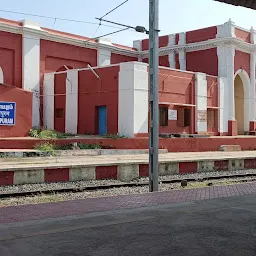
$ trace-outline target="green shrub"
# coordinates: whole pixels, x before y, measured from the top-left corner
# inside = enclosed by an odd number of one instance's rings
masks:
[[[51,130],[45,129],[47,130],[43,130],[39,133],[39,137],[42,139],[54,139],[58,138],[58,132],[54,131],[55,130]]]
[[[99,145],[95,144],[90,144],[78,143],[78,147],[81,149],[100,149],[103,148]]]
[[[48,142],[44,142],[46,143],[40,143],[36,144],[34,148],[37,150],[43,151],[46,152],[53,152],[55,149],[54,145]]]
[[[57,145],[54,147],[56,151],[57,150],[72,150],[73,148],[73,146],[70,142],[69,144]]]
[[[30,129],[29,131],[29,135],[30,137],[39,138],[39,136],[40,130],[38,129]]]

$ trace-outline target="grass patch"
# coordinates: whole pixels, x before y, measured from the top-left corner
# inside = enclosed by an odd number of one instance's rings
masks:
[[[126,138],[128,137],[122,135],[116,134],[107,134],[106,137],[107,138],[117,140],[115,139]]]
[[[43,139],[56,139],[67,138],[76,136],[75,134],[69,133],[61,133],[54,130],[48,129],[30,129],[29,134],[30,137],[38,138]]]
[[[47,152],[53,152],[57,150],[73,150],[73,144],[71,143],[66,144],[58,145],[48,142],[44,142],[36,144],[34,148],[37,150]],[[103,147],[99,145],[95,144],[90,144],[78,143],[77,145],[79,149],[83,150],[90,149],[102,149]]]

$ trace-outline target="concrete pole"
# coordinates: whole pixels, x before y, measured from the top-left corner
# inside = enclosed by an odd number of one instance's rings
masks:
[[[158,36],[159,28],[158,30],[159,16],[159,0],[149,0],[149,44],[150,50],[149,63],[150,69],[150,86],[149,90],[150,94],[149,98],[150,112],[149,142],[149,192],[158,191],[158,165],[159,131],[159,117],[158,94],[158,62],[159,64],[158,55],[158,50],[159,40]]]

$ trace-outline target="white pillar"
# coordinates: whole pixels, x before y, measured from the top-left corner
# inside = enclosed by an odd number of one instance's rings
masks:
[[[136,40],[134,41],[133,42],[133,48],[137,49],[138,51],[142,51],[142,40]],[[142,62],[142,60],[141,53],[139,57],[138,56],[138,61],[141,62]]]
[[[23,35],[22,52],[22,64],[23,89],[33,92],[33,96],[32,119],[32,123],[33,127],[39,127],[40,123],[40,117],[39,113],[40,103],[40,36],[30,32],[32,29],[33,31],[37,30],[41,32],[40,24],[26,20],[23,20],[23,32],[22,37]]]
[[[228,107],[229,109],[228,102],[228,89],[227,78],[223,77],[219,77],[218,80],[218,105],[219,109],[218,113],[219,119],[219,125],[218,130],[220,133],[224,133],[228,132]]]
[[[217,26],[217,33],[216,38],[223,38],[236,37],[235,34],[235,25],[234,23],[230,18],[229,21],[221,25]]]
[[[78,70],[68,70],[67,72],[66,85],[66,103],[65,124],[65,131],[66,133],[70,133],[77,134],[78,118]]]
[[[98,50],[97,53],[97,66],[106,66],[111,64],[111,51],[106,49],[105,49],[104,45],[109,45],[111,46],[112,44],[110,40],[106,38],[100,38],[98,42],[99,44]]]
[[[207,85],[206,74],[202,73],[196,73],[195,76],[195,100],[196,104],[195,119],[195,128],[196,132],[201,133],[206,133],[207,131]]]
[[[135,134],[142,133],[148,133],[148,65],[144,63],[138,62],[129,62],[125,63],[121,63],[120,66],[119,78],[118,101],[118,134],[133,138]]]
[[[183,50],[179,50],[179,57],[180,69],[186,71],[186,53],[184,49]],[[185,45],[186,43],[186,33],[184,32],[182,33],[180,33],[179,36],[179,40],[178,45]]]
[[[98,48],[98,53],[97,51],[98,57],[97,66],[107,66],[111,64],[111,52],[109,50]]]
[[[235,120],[235,112],[234,91],[234,64],[235,48],[232,46],[219,46],[217,47],[218,61],[218,76],[221,77],[226,77],[227,79],[227,84],[229,92],[228,105],[228,116],[229,120]]]
[[[44,127],[48,128],[49,129],[54,129],[54,73],[46,73],[45,75],[44,73],[43,92],[43,105],[44,109],[43,113],[44,121]]]
[[[176,68],[176,64],[175,55],[176,54],[174,50],[170,51],[168,55],[169,63],[170,68],[174,68],[174,69]],[[176,36],[175,34],[171,34],[170,36],[169,34],[169,39],[168,46],[174,46],[176,43]]]
[[[256,52],[252,52],[250,56],[250,82],[251,80],[250,89],[250,106],[249,108],[250,112],[249,121],[255,121],[256,119],[256,106],[255,102],[256,98],[255,78],[256,58]]]

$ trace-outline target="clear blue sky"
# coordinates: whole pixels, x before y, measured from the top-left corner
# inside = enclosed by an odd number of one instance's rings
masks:
[[[215,2],[211,0],[159,0],[160,4],[160,23],[161,35],[169,34],[179,32],[220,24],[226,22],[230,18],[238,25],[248,29],[252,26],[256,26],[256,11],[241,7],[237,7]],[[0,10],[5,10],[30,13],[49,16],[88,21],[93,22],[97,22],[95,18],[103,15],[111,9],[122,2],[123,0],[47,0],[40,1],[36,0],[10,0],[1,2]],[[129,0],[127,3],[105,18],[115,21],[136,26],[137,25],[148,27],[148,0]],[[13,14],[0,11],[0,17],[16,20],[20,20],[26,18],[40,22],[41,26],[52,28],[59,30],[92,37],[98,25],[93,25],[56,20],[29,16],[27,15]],[[131,31],[127,31],[109,37],[115,42],[127,45],[132,45],[133,40],[144,38],[144,35]],[[97,36],[114,31],[116,29],[101,26],[95,35]]]

